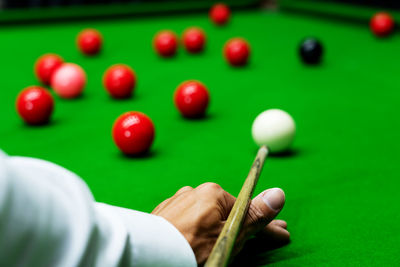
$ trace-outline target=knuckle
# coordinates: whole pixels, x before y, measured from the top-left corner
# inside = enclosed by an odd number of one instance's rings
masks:
[[[216,207],[220,207],[221,206],[221,202],[224,201],[224,196],[225,192],[220,185],[211,182],[207,182],[199,186],[196,191],[198,198],[198,200],[202,202],[203,203],[207,203],[210,205],[216,205]]]
[[[223,190],[221,186],[215,183],[211,182],[206,182],[208,183],[205,183],[199,186],[199,190],[200,189],[210,192],[219,192]]]
[[[177,191],[177,194],[187,191],[194,189],[190,186],[185,186],[181,188]]]

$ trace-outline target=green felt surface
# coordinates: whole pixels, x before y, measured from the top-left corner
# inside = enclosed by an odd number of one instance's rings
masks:
[[[286,247],[258,255],[248,255],[247,260],[257,265],[271,263],[278,266],[399,265],[399,185],[399,87],[400,38],[397,34],[387,39],[377,39],[370,32],[367,25],[356,25],[290,14],[249,11],[235,13],[231,24],[223,28],[215,28],[204,14],[184,16],[146,18],[12,26],[0,28],[1,75],[0,86],[0,147],[9,154],[37,157],[55,162],[75,172],[85,180],[98,201],[149,212],[160,202],[185,185],[196,186],[207,181],[217,182],[232,194],[237,195],[247,174],[257,149],[251,138],[250,127],[256,115],[267,108],[281,108],[292,114],[297,124],[297,136],[290,155],[268,158],[255,193],[270,187],[281,187],[286,191],[287,203],[279,217],[287,221],[293,242]],[[87,71],[88,83],[83,97],[76,100],[63,100],[56,97],[56,108],[52,124],[44,127],[28,127],[21,122],[14,109],[15,96],[24,87],[37,83],[32,71],[34,60],[45,52],[59,53],[68,61],[80,64]],[[122,157],[112,142],[110,129],[118,114],[131,110],[143,111],[152,118],[156,127],[156,139],[149,157],[135,159]],[[154,33],[164,27],[180,32],[192,25],[203,27],[208,37],[207,49],[202,55],[190,55],[180,49],[177,57],[165,60],[156,56],[150,44]],[[211,94],[211,105],[206,119],[191,121],[182,119],[173,106],[172,95],[178,84],[186,79],[199,79],[207,85]],[[102,87],[101,78],[105,69],[113,63],[127,63],[137,72],[138,84],[134,98],[124,101],[111,101]],[[234,69],[225,64],[221,51],[226,39],[239,35],[248,39],[252,47],[251,63],[246,68]],[[83,27],[95,27],[103,33],[105,40],[104,50],[99,56],[91,58],[80,55],[74,45],[75,36]],[[317,36],[324,43],[326,52],[322,66],[314,67],[304,66],[296,55],[300,39],[309,35]]]

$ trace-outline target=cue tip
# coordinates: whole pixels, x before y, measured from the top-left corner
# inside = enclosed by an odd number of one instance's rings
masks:
[[[269,150],[267,146],[264,145],[260,147],[259,151],[265,154],[268,154]]]

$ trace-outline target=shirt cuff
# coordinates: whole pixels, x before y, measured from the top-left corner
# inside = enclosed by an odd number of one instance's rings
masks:
[[[108,213],[109,217],[121,220],[127,231],[129,245],[128,249],[132,257],[133,262],[132,266],[143,266],[186,267],[197,266],[196,259],[192,249],[187,241],[184,237],[170,222],[159,216],[100,203],[96,203],[96,207],[97,211],[103,213]]]

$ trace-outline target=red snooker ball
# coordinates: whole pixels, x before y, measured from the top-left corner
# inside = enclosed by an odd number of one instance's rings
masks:
[[[243,39],[239,38],[233,38],[227,42],[224,48],[224,54],[227,61],[233,66],[242,66],[247,64],[250,53],[250,47],[248,43]]]
[[[55,54],[46,54],[39,57],[34,66],[34,71],[39,81],[46,85],[49,85],[51,80],[52,75],[57,68],[61,66],[64,61],[61,57]]]
[[[71,63],[65,63],[60,67],[58,68],[52,76],[51,85],[55,93],[62,98],[67,98],[67,99],[79,97],[82,93],[86,84],[86,75],[83,69],[78,65]]]
[[[379,37],[383,37],[388,35],[393,31],[394,25],[394,21],[391,15],[387,13],[383,12],[378,12],[380,13],[377,13],[371,18],[370,23],[370,27],[372,31],[375,35]]]
[[[203,30],[199,28],[195,27],[191,27],[186,30],[183,34],[183,43],[187,51],[193,53],[197,53],[203,50],[205,42],[205,35]]]
[[[166,30],[165,30],[156,34],[155,39],[154,37],[153,43],[154,47],[158,54],[164,57],[170,57],[174,55],[175,55],[177,48],[177,39],[176,35],[172,31]]]
[[[90,55],[94,55],[98,53],[101,49],[102,45],[102,37],[100,33],[97,30],[93,29],[85,29],[78,34],[77,39],[77,44],[79,49],[83,54]]]
[[[212,21],[217,25],[222,25],[226,24],[229,20],[230,16],[230,10],[228,6],[222,3],[218,3],[213,6],[212,7],[210,10],[209,15]]]
[[[107,69],[103,77],[103,82],[104,86],[110,95],[114,98],[127,98],[131,96],[135,86],[136,82],[136,77],[134,72],[129,66],[122,64],[116,64]]]
[[[47,123],[50,119],[54,106],[54,101],[52,95],[45,89],[39,86],[30,86],[21,91],[17,98],[16,103],[17,112],[24,121],[28,124],[34,125],[38,125]]]
[[[186,81],[180,84],[175,92],[174,97],[174,101],[175,105],[183,116],[189,118],[194,118],[204,116],[209,103],[209,93],[205,86],[201,82],[197,81]]]
[[[140,112],[127,112],[118,117],[113,126],[112,133],[113,139],[118,148],[126,155],[139,155],[147,152],[150,148],[153,142],[155,134],[155,130],[154,125],[152,121],[149,117],[144,114]]]

